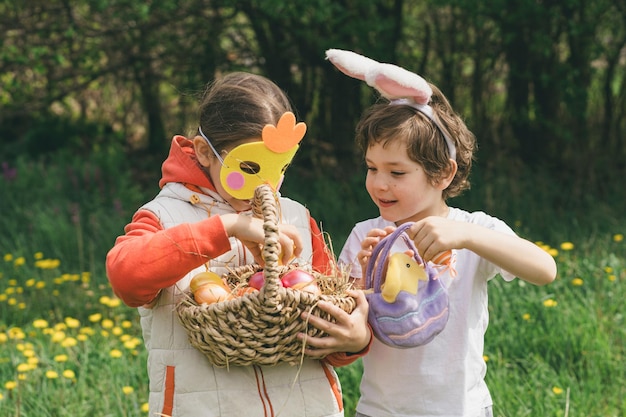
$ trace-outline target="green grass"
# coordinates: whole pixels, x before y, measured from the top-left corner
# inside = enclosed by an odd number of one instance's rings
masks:
[[[147,416],[141,407],[147,400],[146,353],[142,343],[137,314],[114,298],[104,274],[104,256],[135,210],[156,192],[156,183],[148,190],[141,190],[134,181],[128,165],[119,154],[103,152],[95,156],[81,159],[61,154],[46,163],[22,160],[10,163],[15,172],[4,169],[0,178],[0,319],[0,416]],[[559,279],[547,287],[535,287],[516,280],[509,284],[495,278],[490,284],[490,324],[486,338],[487,382],[493,395],[496,416],[622,416],[626,411],[626,369],[624,365],[626,340],[625,306],[626,293],[625,242],[620,240],[626,225],[622,214],[609,203],[555,204],[550,195],[558,192],[558,185],[547,184],[532,176],[518,175],[513,186],[500,179],[486,188],[476,177],[474,189],[453,204],[470,209],[481,208],[508,221],[522,235],[540,241],[554,255],[559,267]],[[331,235],[335,251],[339,251],[354,222],[372,215],[372,208],[358,175],[341,183],[319,178],[311,187],[300,186],[292,177],[284,188],[285,193],[303,201]],[[342,383],[347,416],[354,415],[362,364],[358,362],[338,370]]]

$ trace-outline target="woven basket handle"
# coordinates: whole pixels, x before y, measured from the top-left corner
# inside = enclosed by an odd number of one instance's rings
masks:
[[[279,287],[281,289],[279,260],[280,252],[280,248],[278,236],[278,207],[276,194],[268,184],[262,184],[255,189],[252,205],[256,216],[260,214],[264,221],[263,225],[265,238],[262,252],[262,256],[265,263],[264,268],[264,275],[265,279],[259,295],[260,299],[267,305],[275,305],[277,300]]]
[[[381,284],[382,277],[386,262],[385,262],[394,243],[398,238],[402,238],[410,250],[413,250],[413,258],[420,264],[424,264],[423,260],[419,255],[418,251],[413,242],[408,236],[405,231],[411,227],[412,223],[404,223],[395,230],[392,234],[385,237],[376,245],[368,262],[365,277],[365,288],[369,289],[373,288],[375,292],[381,292]]]

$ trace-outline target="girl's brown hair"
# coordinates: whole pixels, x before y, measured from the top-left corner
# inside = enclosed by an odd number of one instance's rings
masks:
[[[356,128],[356,143],[364,154],[372,144],[381,143],[384,147],[389,141],[403,140],[406,144],[409,158],[421,165],[432,184],[438,183],[441,178],[445,177],[450,165],[449,161],[450,157],[444,137],[431,120],[416,109],[409,105],[390,105],[386,102],[374,105],[365,111]],[[443,192],[443,198],[446,199],[457,196],[470,187],[469,176],[476,144],[475,136],[467,127],[459,115],[455,113],[448,101],[439,89],[430,83],[433,93],[430,104],[440,125],[452,140],[456,148],[457,173],[451,183]]]
[[[262,76],[244,72],[233,72],[222,77],[209,84],[202,97],[199,107],[199,122],[203,132],[209,139],[218,152],[228,148],[233,148],[245,140],[256,137],[261,137],[263,127],[268,124],[275,125],[285,112],[294,111],[286,94],[272,81]]]

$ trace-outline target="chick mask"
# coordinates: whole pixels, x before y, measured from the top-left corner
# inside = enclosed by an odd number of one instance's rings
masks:
[[[305,135],[307,125],[303,122],[296,123],[295,114],[286,111],[281,117],[276,126],[268,124],[262,130],[262,141],[253,142],[242,144],[232,149],[223,160],[205,135],[200,131],[201,136],[205,139],[222,164],[220,172],[220,181],[225,191],[235,198],[242,200],[253,199],[254,191],[260,184],[268,184],[277,191],[281,183],[286,169],[292,160],[299,147],[299,143]]]

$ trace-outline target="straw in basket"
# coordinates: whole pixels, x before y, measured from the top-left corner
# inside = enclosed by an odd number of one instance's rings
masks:
[[[278,210],[275,192],[267,185],[260,185],[255,191],[253,202],[256,214],[260,211],[264,220],[265,240],[262,253],[265,264],[263,270],[266,279],[260,291],[249,292],[233,299],[216,303],[198,305],[189,292],[177,306],[177,311],[180,321],[187,332],[191,344],[205,355],[213,365],[220,367],[259,365],[274,365],[280,363],[299,364],[303,356],[304,342],[296,337],[299,332],[315,337],[324,337],[324,332],[308,324],[300,316],[304,310],[331,321],[330,316],[315,306],[321,300],[329,301],[349,313],[354,310],[356,303],[354,298],[347,296],[345,291],[349,286],[347,277],[337,276],[329,277],[314,273],[321,295],[283,287],[280,282],[280,275],[293,266],[288,267],[279,265],[278,222]],[[245,282],[249,276],[262,269],[257,265],[246,265],[232,270],[226,277],[229,283]]]

